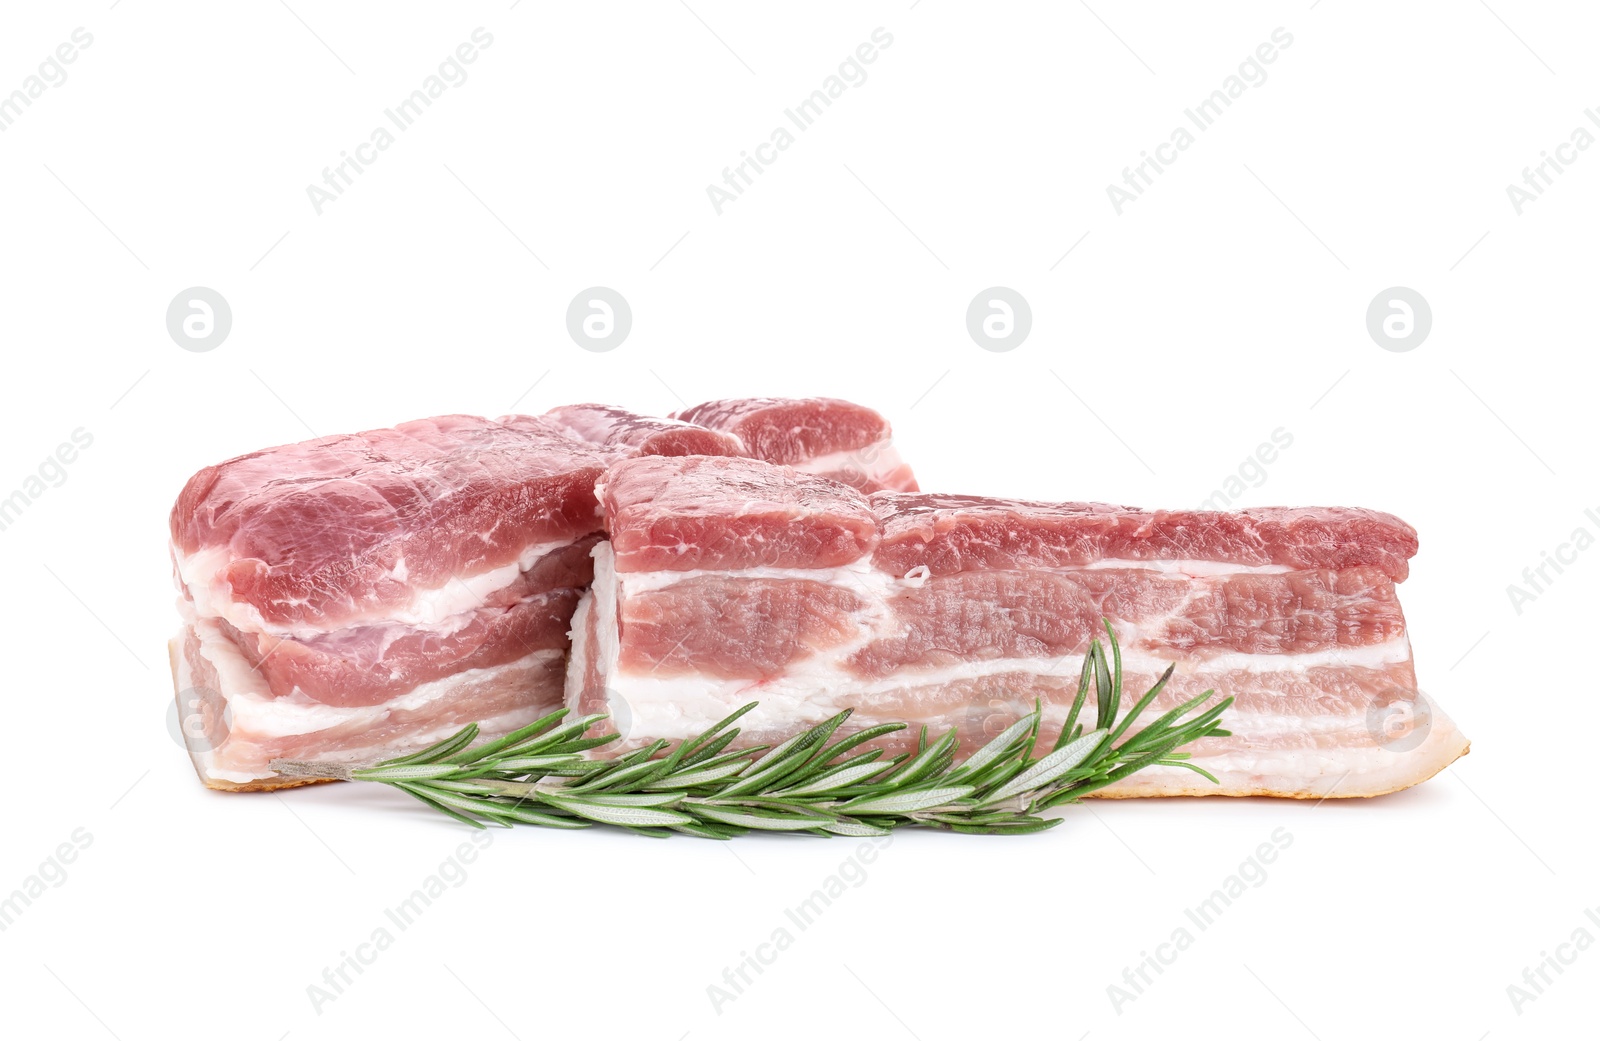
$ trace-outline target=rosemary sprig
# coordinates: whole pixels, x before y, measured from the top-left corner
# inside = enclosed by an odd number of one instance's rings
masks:
[[[1118,640],[1107,622],[1107,645],[1093,640],[1081,670],[1076,697],[1063,728],[1047,753],[1035,759],[1042,717],[1041,705],[959,763],[954,729],[930,742],[924,726],[915,752],[886,757],[883,748],[857,750],[875,739],[907,728],[903,723],[884,724],[831,740],[850,714],[849,709],[774,747],[727,750],[740,733],[734,724],[756,705],[750,702],[697,737],[669,750],[664,739],[614,759],[588,759],[585,753],[616,738],[586,736],[606,716],[592,715],[569,723],[564,709],[476,748],[476,723],[420,752],[364,767],[282,760],[271,765],[283,775],[379,782],[406,792],[434,809],[472,826],[530,824],[568,829],[606,823],[658,838],[674,832],[725,840],[754,830],[871,837],[907,825],[981,834],[1022,834],[1045,830],[1061,822],[1039,815],[1155,764],[1186,767],[1216,782],[1180,748],[1201,737],[1229,735],[1217,725],[1232,697],[1201,709],[1215,692],[1207,690],[1130,734],[1134,721],[1153,703],[1172,675],[1172,667],[1119,719],[1123,675]],[[1079,719],[1091,688],[1096,693],[1095,727],[1087,731]]]

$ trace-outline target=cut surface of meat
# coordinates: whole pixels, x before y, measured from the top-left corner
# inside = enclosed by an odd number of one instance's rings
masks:
[[[741,720],[742,739],[772,744],[849,707],[854,728],[895,721],[957,729],[969,751],[1042,701],[1047,725],[1064,720],[1088,644],[1109,619],[1123,648],[1129,705],[1173,662],[1177,668],[1150,717],[1210,688],[1236,698],[1222,724],[1234,734],[1196,743],[1193,762],[1219,777],[1217,786],[1180,767],[1152,767],[1105,791],[1106,795],[1264,794],[1314,798],[1378,794],[1423,781],[1466,750],[1466,741],[1448,718],[1419,693],[1395,585],[1417,543],[1412,529],[1392,517],[1367,510],[1273,509],[1237,514],[1145,511],[1094,504],[1045,504],[951,496],[871,495],[873,530],[852,524],[850,539],[840,540],[841,516],[856,517],[857,496],[792,469],[746,460],[655,459],[620,462],[601,479],[609,542],[595,547],[595,584],[578,611],[566,702],[583,713],[609,712],[626,721],[625,746],[691,737],[749,700],[761,706]],[[791,509],[777,525],[775,502]]]
[[[227,619],[241,628],[299,634],[370,621],[413,619],[424,624],[476,605],[478,598],[599,527],[592,486],[605,467],[631,453],[574,440],[537,417],[512,417],[503,423],[470,416],[445,416],[357,434],[323,438],[252,453],[200,471],[186,484],[170,515],[173,554],[179,578],[202,612]]]
[[[709,401],[674,413],[674,417],[737,436],[753,458],[825,476],[867,492],[886,490],[916,492],[917,481],[892,444],[890,423],[875,411],[843,400],[820,398],[750,398]]]

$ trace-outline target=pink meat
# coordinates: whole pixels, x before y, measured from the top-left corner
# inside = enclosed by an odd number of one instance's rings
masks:
[[[833,398],[749,398],[711,401],[674,413],[675,418],[736,435],[754,458],[820,474],[868,492],[880,490],[915,491],[917,486],[910,468],[901,462],[892,445],[890,425],[882,415],[862,406]]]
[[[741,456],[747,454],[744,444],[732,434],[675,419],[663,419],[641,416],[617,407],[598,404],[579,404],[553,408],[543,416],[571,437],[606,447],[631,449],[641,455],[702,455]]]
[[[830,582],[717,573],[700,575],[657,589],[642,589],[624,600],[619,618],[626,636],[619,665],[665,676],[701,673],[763,681],[807,658],[837,654],[840,647],[855,645],[838,663],[857,676],[880,678],[986,661],[1082,654],[1108,617],[1123,635],[1124,647],[1162,657],[1198,660],[1225,654],[1293,654],[1375,646],[1404,635],[1404,621],[1391,581],[1375,568],[1190,577],[1134,568],[1104,568],[1073,571],[983,571],[954,575],[878,596],[844,578]]]
[[[909,669],[947,668],[971,661],[1050,658],[1084,653],[1106,618],[1124,635],[1124,647],[1160,658],[1196,661],[1231,653],[1278,655],[1374,646],[1404,635],[1404,622],[1391,582],[1375,569],[1188,577],[1137,569],[1111,568],[1063,572],[971,572],[933,581],[890,597],[891,635],[874,638],[849,660],[853,671],[882,678]]]
[[[1147,511],[1095,503],[1047,503],[946,495],[877,493],[871,498],[884,530],[876,559],[879,566],[893,573],[924,565],[939,575],[977,569],[1081,567],[1105,560],[1197,560],[1249,566],[1282,565],[1297,568],[1344,568],[1369,565],[1381,568],[1394,582],[1404,581],[1417,546],[1416,531],[1399,519],[1374,510],[1330,507],[1253,509],[1235,513],[1203,511]]]
[[[436,590],[513,563],[533,545],[571,542],[599,529],[593,486],[604,467],[628,454],[568,438],[548,422],[532,417],[511,417],[499,422],[468,416],[444,416],[351,435],[328,437],[253,453],[202,470],[187,482],[170,515],[172,542],[180,559],[217,549],[227,557],[212,579],[217,597],[252,607],[267,624],[326,628],[383,620],[412,601],[418,590]]]
[[[764,567],[827,568],[857,560],[869,552],[877,539],[877,523],[866,497],[834,481],[749,459],[709,457],[644,457],[610,470],[596,489],[606,513],[606,527],[620,570],[683,570]]]
[[[851,591],[832,584],[801,579],[724,578],[718,575],[695,576],[661,591],[630,597],[622,609],[621,625],[628,635],[619,664],[625,669],[667,677],[686,674],[767,679],[805,658],[837,651],[859,635],[861,627],[857,617],[869,605]]]
[[[581,592],[573,588],[563,588],[533,595],[513,605],[482,608],[463,616],[458,627],[444,633],[397,623],[351,627],[301,639],[244,632],[223,621],[223,629],[253,669],[262,675],[274,697],[290,698],[299,695],[322,704],[345,707],[378,705],[423,685],[470,670],[491,668],[517,661],[538,650],[566,651],[568,627]]]

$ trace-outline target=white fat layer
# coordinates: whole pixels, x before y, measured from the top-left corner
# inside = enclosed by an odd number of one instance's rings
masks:
[[[186,634],[181,630],[175,641],[177,652],[174,657],[174,677],[180,724],[180,732],[184,730],[183,721],[190,706],[183,704],[184,693],[193,689],[192,673],[185,647]],[[215,751],[208,747],[201,747],[185,738],[185,746],[200,773],[204,776],[217,777],[239,783],[254,779],[250,777],[229,776],[218,772],[214,769]]]
[[[880,483],[903,467],[903,462],[897,450],[889,440],[882,440],[861,448],[819,455],[802,463],[795,464],[794,468],[806,472],[826,475],[833,473],[856,473],[875,483]]]
[[[637,572],[615,572],[613,556],[607,543],[603,543],[595,550],[596,569],[595,586],[603,585],[600,574],[601,551],[604,551],[609,579],[614,575],[617,584],[622,598],[666,588],[685,581],[712,576],[727,579],[801,580],[847,589],[866,599],[878,599],[891,593],[904,581],[876,568],[869,559],[861,559],[844,566],[816,568],[784,568],[761,566],[734,570],[696,569],[678,571],[664,570]]]
[[[616,668],[615,646],[601,667],[609,687],[623,691],[633,708],[653,704],[690,704],[703,699],[716,700],[718,707],[740,697],[782,697],[856,700],[876,697],[910,688],[1009,675],[1077,676],[1083,665],[1083,654],[972,661],[929,670],[903,670],[880,680],[868,680],[846,670],[834,656],[804,660],[773,680],[718,680],[712,676],[662,676],[657,673],[623,673]],[[1294,673],[1319,667],[1380,668],[1411,660],[1411,641],[1401,635],[1392,640],[1359,648],[1308,651],[1303,654],[1220,654],[1209,659],[1189,659],[1178,661],[1178,676],[1203,676],[1234,672],[1259,673]],[[1122,651],[1125,672],[1159,676],[1171,661],[1147,652]],[[838,710],[830,699],[824,718]],[[614,617],[611,621],[611,640],[616,640]]]
[[[560,649],[539,650],[512,663],[465,671],[421,684],[382,703],[370,706],[335,706],[318,703],[298,691],[284,698],[274,698],[264,677],[254,669],[214,619],[199,618],[192,625],[200,641],[200,651],[217,672],[220,691],[230,714],[229,729],[270,737],[305,735],[340,726],[376,726],[393,713],[414,711],[454,693],[464,682],[491,672],[520,667],[531,668],[540,663],[563,657]],[[179,683],[189,687],[186,668]]]
[[[1467,750],[1467,742],[1451,719],[1432,704],[1429,730],[1421,746],[1392,750],[1377,743],[1365,706],[1357,704],[1338,712],[1322,711],[1312,716],[1232,709],[1225,722],[1234,735],[1214,750],[1198,750],[1191,761],[1219,778],[1218,786],[1180,768],[1150,768],[1115,786],[1118,792],[1143,795],[1247,795],[1267,792],[1313,798],[1375,795],[1421,782]],[[635,680],[624,680],[607,691],[612,702],[623,696],[626,706],[611,705],[613,712],[631,712],[631,744],[662,737],[679,741],[701,733],[737,705],[759,697],[761,704],[742,724],[755,740],[770,740],[820,722],[846,707],[857,707],[856,722],[866,725],[884,721],[860,710],[858,691],[831,689],[779,692],[770,685],[752,685],[719,694],[707,690],[674,702],[646,701]],[[1067,705],[1046,706],[1043,728],[1047,733],[1065,723]],[[958,723],[957,719],[928,720],[936,729]],[[1307,737],[1322,738],[1310,748],[1304,744]]]
[[[507,586],[545,557],[573,545],[569,539],[528,545],[514,562],[471,575],[453,578],[438,588],[412,587],[410,602],[383,608],[378,617],[354,619],[349,625],[394,624],[448,633],[460,627],[491,594]],[[223,573],[233,558],[227,546],[212,546],[190,555],[172,549],[177,572],[200,617],[222,618],[245,632],[305,638],[347,626],[288,625],[266,622],[255,605],[236,599]],[[410,570],[402,557],[387,576],[397,582],[405,582]]]
[[[403,754],[435,744],[459,731],[460,726],[453,721],[406,736],[403,742],[390,742],[359,747],[349,747],[317,754],[318,761],[341,763],[366,763]],[[491,738],[526,725],[543,713],[537,708],[527,707],[512,710],[478,722],[480,737]],[[207,751],[196,757],[201,762],[206,776],[235,783],[243,783],[274,777],[273,772],[264,768],[258,771],[238,771],[215,766],[215,752]]]
[[[1349,729],[1350,739],[1331,746],[1307,749],[1295,743],[1272,747],[1266,730],[1257,740],[1226,739],[1231,747],[1216,753],[1197,752],[1190,761],[1216,776],[1216,785],[1183,768],[1157,766],[1142,770],[1107,789],[1108,794],[1136,794],[1141,796],[1291,794],[1302,798],[1359,797],[1382,794],[1425,781],[1468,750],[1468,742],[1450,718],[1433,706],[1429,729],[1423,741],[1415,747],[1389,749],[1379,745],[1359,722]],[[1303,733],[1302,720],[1275,733]],[[1235,728],[1234,716],[1228,716],[1228,727]]]
[[[588,622],[593,610],[593,587],[582,594],[572,617],[571,627],[568,632],[570,651],[563,689],[565,704],[575,710],[581,696],[589,653]]]
[[[617,584],[613,553],[608,542],[601,542],[590,552],[594,561],[595,581],[591,589],[584,593],[575,612],[570,635],[572,642],[565,688],[566,705],[576,711],[589,672],[591,658],[597,659],[599,674],[604,682],[615,674],[620,648],[618,624]],[[590,638],[591,618],[595,621],[595,639]]]
[[[863,711],[874,700],[910,688],[1007,675],[1076,677],[1082,666],[1082,655],[966,662],[936,670],[903,670],[885,679],[867,680],[837,665],[842,658],[814,659],[796,665],[779,677],[765,681],[719,679],[708,676],[664,676],[654,673],[622,672],[616,668],[615,617],[613,613],[610,656],[602,659],[602,674],[611,697],[625,697],[637,733],[672,738],[692,736],[747,700],[759,700],[762,706],[750,717],[751,725],[787,719],[808,723],[818,722],[849,706]],[[1295,654],[1227,654],[1207,659],[1189,659],[1178,662],[1177,674],[1198,677],[1236,673],[1300,673],[1318,667],[1380,668],[1411,659],[1409,640],[1403,636],[1379,645]],[[1158,675],[1170,662],[1157,656],[1138,652],[1123,652],[1124,668],[1131,673]]]

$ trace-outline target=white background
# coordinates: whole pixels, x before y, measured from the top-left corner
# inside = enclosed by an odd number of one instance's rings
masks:
[[[1592,432],[1597,149],[1585,152],[1519,216],[1505,191],[1600,104],[1593,12],[1576,5],[1318,3],[973,5],[566,4],[160,4],[129,1],[8,9],[0,36],[0,92],[9,93],[81,25],[94,42],[0,137],[0,327],[6,354],[0,497],[11,493],[79,426],[94,443],[0,538],[9,669],[0,895],[23,883],[79,827],[93,842],[0,937],[0,1008],[15,1036],[194,1038],[680,1036],[1067,1037],[1563,1038],[1593,1035],[1600,949],[1589,949],[1519,1015],[1505,989],[1582,926],[1600,940],[1592,797],[1593,643],[1600,551],[1586,551],[1518,614],[1506,589],[1581,526],[1600,534]],[[1205,500],[1280,426],[1294,442],[1237,504],[1343,504],[1385,508],[1418,527],[1423,546],[1403,590],[1421,684],[1473,740],[1473,754],[1418,789],[1367,803],[1126,802],[1071,808],[1056,831],[1017,841],[905,833],[735,1001],[714,1010],[708,991],[856,850],[848,840],[646,841],[626,834],[506,832],[336,1000],[315,1010],[307,992],[468,836],[387,791],[335,786],[251,798],[204,791],[163,723],[171,698],[164,646],[176,624],[164,532],[171,499],[194,469],[266,445],[450,411],[496,415],[594,399],[658,413],[716,396],[835,394],[882,409],[926,488],[1181,507]],[[305,192],[480,25],[494,40],[454,86],[319,217]],[[1119,217],[1105,191],[1281,25],[1293,46]],[[719,217],[705,191],[881,25],[894,43]],[[1136,1000],[1115,1010],[1107,992],[1280,827],[1293,845]],[[163,323],[168,301],[188,286],[214,287],[232,304],[232,334],[209,354],[179,350]],[[581,351],[564,329],[568,301],[597,284],[631,301],[633,333],[611,353]],[[974,294],[999,284],[1031,301],[1032,334],[1009,353],[979,350],[963,320]],[[1411,353],[1383,351],[1365,331],[1368,302],[1398,284],[1432,303],[1433,332]]]

